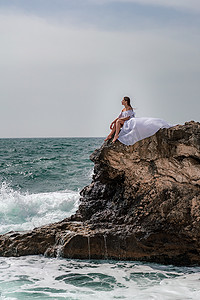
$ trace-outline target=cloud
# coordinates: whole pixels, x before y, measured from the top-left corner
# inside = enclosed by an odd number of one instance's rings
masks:
[[[137,116],[148,116],[161,117],[172,123],[182,122],[192,119],[198,119],[200,107],[199,101],[200,91],[199,85],[200,75],[200,65],[199,56],[200,42],[196,37],[196,33],[179,28],[156,30],[134,30],[130,32],[122,31],[106,31],[93,29],[73,27],[68,24],[50,22],[39,17],[17,13],[7,13],[5,11],[0,13],[1,42],[0,55],[0,78],[1,92],[0,105],[1,109],[0,130],[0,137],[64,136],[106,136],[110,121],[115,118],[121,108],[120,98],[127,94],[136,101],[132,105],[138,107]]]
[[[199,13],[200,11],[200,4],[199,0],[87,0],[92,3],[96,2],[96,4],[100,4],[117,3],[123,3],[123,4],[127,3],[131,3],[150,6],[151,5],[156,6],[160,6],[168,7],[176,9],[185,10],[192,12]]]

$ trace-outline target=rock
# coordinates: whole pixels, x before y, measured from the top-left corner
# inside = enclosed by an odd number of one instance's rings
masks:
[[[94,163],[94,173],[92,183],[80,192],[80,206],[75,215],[58,223],[47,225],[28,232],[12,232],[0,236],[0,256],[15,256],[31,254],[44,254],[48,256],[61,256],[71,258],[92,259],[108,259],[137,260],[179,265],[200,265],[200,123],[192,121],[184,124],[175,126],[168,129],[161,129],[154,135],[131,146],[126,146],[117,141],[113,144],[109,141],[105,142],[100,149],[95,150],[90,158]]]

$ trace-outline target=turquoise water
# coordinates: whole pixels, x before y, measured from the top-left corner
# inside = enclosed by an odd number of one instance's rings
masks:
[[[93,169],[93,165],[88,156],[103,143],[103,138],[49,138],[47,139],[0,139],[0,179],[1,183],[0,190],[0,233],[4,233],[13,230],[28,230],[38,226],[62,220],[75,212],[78,206],[79,192],[83,187],[91,182]]]
[[[179,268],[171,266],[165,266],[153,264],[145,264],[137,262],[92,261],[68,260],[59,258],[55,259],[46,258],[41,256],[28,256],[21,258],[10,258],[0,259],[0,268],[1,276],[0,283],[1,299],[17,299],[21,300],[32,299],[78,299],[82,300],[95,299],[131,299],[144,300],[148,299],[169,300],[173,299],[178,300],[187,300],[192,299],[199,300],[200,291],[199,280],[199,276],[200,268]]]
[[[0,299],[8,299],[12,300],[21,299],[75,299],[79,300],[86,299],[139,299],[173,299],[177,300],[200,299],[200,267],[187,268],[135,262],[127,262],[79,260],[69,260],[58,257],[53,259],[40,256],[27,256],[16,258],[0,258]],[[103,143],[103,138],[51,138],[46,139],[0,139],[0,234],[13,230],[28,230],[38,226],[62,220],[75,212],[79,203],[79,192],[83,187],[91,182],[93,170],[93,164],[89,159],[89,155]]]
[[[102,144],[104,138],[46,138],[42,139],[0,139],[0,178],[1,182],[6,182],[12,189],[24,192],[36,193],[53,192],[67,189],[76,191],[88,184],[93,164],[89,159],[89,155]]]

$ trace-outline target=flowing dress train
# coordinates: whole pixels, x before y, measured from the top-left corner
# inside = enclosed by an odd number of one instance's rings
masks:
[[[118,140],[122,143],[126,145],[132,145],[136,143],[136,142],[153,135],[161,128],[168,128],[172,127],[172,126],[162,119],[157,118],[143,117],[135,117],[135,114],[133,110],[129,110],[127,111],[122,111],[118,117],[121,118],[129,117],[130,115],[130,119],[125,121],[121,130],[119,134]]]

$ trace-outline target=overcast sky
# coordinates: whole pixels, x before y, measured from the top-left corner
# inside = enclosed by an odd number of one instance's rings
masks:
[[[182,124],[191,120],[200,121],[200,0],[8,0],[0,0],[0,137],[102,137],[108,135],[110,122],[117,117],[122,108],[121,101],[123,96],[129,96],[132,101],[132,106],[136,108],[136,117],[155,117],[162,118],[172,124]]]

